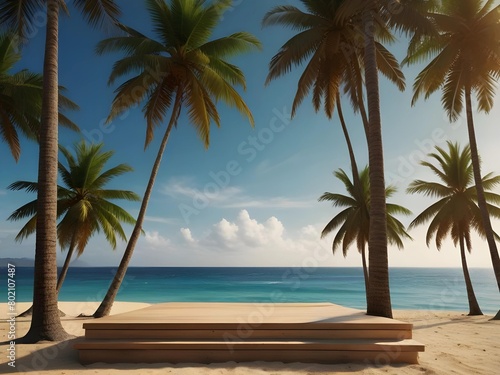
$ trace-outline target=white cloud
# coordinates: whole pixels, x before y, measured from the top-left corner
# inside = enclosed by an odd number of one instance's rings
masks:
[[[196,243],[196,241],[193,237],[190,229],[188,228],[181,228],[180,230],[181,234],[185,241],[192,244]]]
[[[241,189],[233,186],[221,186],[213,181],[208,182],[203,186],[199,187],[195,187],[194,179],[185,177],[172,178],[162,189],[162,193],[176,199],[182,199],[208,201],[210,203],[229,200],[233,197],[241,193]]]
[[[312,225],[307,225],[301,229],[301,233],[305,235],[306,236],[316,237],[320,235],[320,234],[317,228],[316,228]]]
[[[284,233],[284,225],[275,217],[271,217],[264,223],[257,222],[257,220],[251,218],[247,210],[241,210],[237,218],[236,224],[240,230],[240,236],[242,241],[251,246],[261,246],[282,241],[282,237]]]
[[[178,176],[180,177],[171,178],[168,182],[161,187],[161,192],[166,195],[173,197],[186,196],[190,196],[192,192],[190,185],[194,184],[194,178],[188,177],[182,177]]]
[[[162,217],[146,216],[144,221],[151,222],[165,224],[167,224],[168,225],[177,223],[179,221],[176,219]]]
[[[187,228],[182,228],[181,233],[187,243],[197,244],[191,250],[196,251],[198,259],[205,258],[209,265],[224,265],[224,262],[232,261],[236,265],[251,265],[268,266],[289,265],[294,264],[300,267],[305,261],[308,265],[321,266],[330,265],[326,262],[331,260],[331,251],[327,242],[320,240],[320,232],[312,224],[295,232],[287,233],[284,225],[278,218],[273,216],[261,222],[251,217],[247,210],[241,210],[233,220],[223,219],[213,225],[210,231],[197,240],[193,238],[191,231]],[[221,253],[224,252],[224,256],[216,255]]]
[[[145,234],[145,240],[147,244],[154,248],[163,248],[167,247],[171,244],[170,240],[160,235],[159,232],[155,231],[151,231],[151,232],[147,231]]]
[[[183,177],[170,179],[170,181],[161,189],[162,193],[177,200],[186,202],[197,210],[209,206],[223,208],[235,208],[239,209],[256,208],[303,208],[310,207],[312,203],[315,203],[315,199],[293,199],[282,197],[271,197],[269,198],[255,197],[245,194],[243,188],[236,186],[221,186],[212,181],[207,182],[204,186],[197,186],[193,178]]]
[[[220,239],[227,244],[234,242],[237,238],[237,234],[239,229],[237,224],[228,222],[226,219],[222,219],[219,223],[215,224],[214,227],[213,233],[215,237]]]

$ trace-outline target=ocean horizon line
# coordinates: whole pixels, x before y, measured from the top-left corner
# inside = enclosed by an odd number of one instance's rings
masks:
[[[172,266],[166,265],[162,266],[154,265],[134,265],[127,268],[134,268],[210,268],[214,269],[235,268],[268,268],[281,269],[292,268],[315,269],[362,269],[362,266],[317,266],[313,267],[295,266],[237,266],[239,265],[231,266],[199,266],[195,265],[191,266]],[[395,269],[457,269],[461,270],[463,267],[455,266],[451,267],[441,266],[437,267],[419,266],[390,266],[388,270]],[[118,265],[70,265],[70,268],[118,268]],[[493,270],[493,267],[468,267],[469,270],[475,269],[480,270]],[[26,265],[16,266],[16,267],[25,268],[34,268],[34,266]],[[0,265],[0,268],[5,268],[5,265]],[[58,265],[57,268],[62,268],[62,265]]]
[[[362,267],[223,267],[193,267],[161,266],[149,267],[135,266],[128,269],[116,300],[150,303],[173,302],[330,302],[364,310],[366,304],[365,287]],[[461,268],[427,268],[393,267],[390,271],[391,298],[395,309],[414,309],[467,311],[467,295]],[[59,295],[61,301],[97,301],[102,300],[117,269],[114,265],[100,267],[70,267],[65,281]],[[470,273],[478,301],[485,313],[497,312],[500,305],[500,298],[492,269],[471,268]],[[16,297],[18,302],[31,301],[33,297],[34,272],[32,267],[19,267],[16,271]]]

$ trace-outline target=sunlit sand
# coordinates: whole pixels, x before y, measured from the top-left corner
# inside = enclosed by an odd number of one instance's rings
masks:
[[[361,374],[483,374],[488,375],[496,373],[500,364],[500,321],[489,321],[491,316],[469,317],[459,312],[414,311],[396,310],[394,314],[395,319],[413,324],[413,338],[426,345],[425,352],[419,354],[419,364],[407,365],[376,366],[364,364],[351,364],[323,365],[307,363],[253,362],[237,363],[233,362],[205,365],[189,363],[175,364],[108,364],[98,363],[84,366],[79,363],[77,350],[73,349],[73,341],[58,343],[45,342],[34,345],[16,345],[16,368],[7,367],[8,360],[3,349],[0,364],[3,373],[41,373],[49,375],[71,375],[87,372],[114,375],[123,373],[140,375],[145,374],[157,375],[166,373],[187,375],[244,374],[279,374],[298,375],[331,373],[348,374],[355,372]],[[76,336],[84,336],[83,323],[96,321],[92,319],[74,318],[81,313],[92,313],[99,304],[96,302],[62,302],[59,307],[68,315],[61,319],[66,330]],[[111,313],[116,314],[143,308],[149,305],[142,303],[116,302]],[[21,336],[29,329],[29,319],[24,318],[16,320],[16,335]],[[0,324],[0,338],[7,339],[8,323],[3,320]],[[27,303],[18,303],[17,311],[29,307]],[[1,311],[7,311],[7,304],[0,304]]]

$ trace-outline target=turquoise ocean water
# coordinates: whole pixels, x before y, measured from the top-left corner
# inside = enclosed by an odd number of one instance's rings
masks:
[[[360,309],[366,309],[362,268],[244,268],[132,267],[128,271],[117,298],[120,301],[156,303],[173,301],[266,302],[330,302]],[[467,298],[461,269],[439,268],[392,268],[390,272],[391,294],[393,309],[444,310],[467,312]],[[114,274],[115,268],[101,267],[103,268],[70,268],[67,277],[60,294],[60,301],[101,301]],[[500,295],[497,289],[493,271],[489,269],[470,269],[472,280],[479,303],[484,313],[495,314],[500,307]],[[33,283],[33,267],[16,267],[16,298],[18,302],[31,302]],[[7,302],[7,288],[1,294],[0,302]],[[6,268],[1,268],[1,273],[6,280]]]

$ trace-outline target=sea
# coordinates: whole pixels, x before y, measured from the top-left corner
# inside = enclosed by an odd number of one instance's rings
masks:
[[[221,268],[187,267],[129,267],[117,297],[116,301],[155,303],[168,302],[248,302],[272,303],[299,302],[329,302],[359,309],[366,309],[363,273],[361,268],[295,268],[291,267],[283,268],[225,267]],[[468,304],[462,270],[458,268],[391,268],[390,273],[391,300],[393,309],[432,310],[449,310],[468,313]],[[117,269],[110,267],[70,267],[59,296],[59,301],[101,301]],[[475,292],[483,313],[496,314],[500,307],[500,296],[492,269],[471,268],[470,272]],[[16,302],[28,302],[32,300],[33,286],[33,267],[16,267],[15,278]],[[7,283],[4,282],[4,293],[0,288],[0,302],[7,302]],[[0,268],[2,279],[7,280],[7,269]]]

